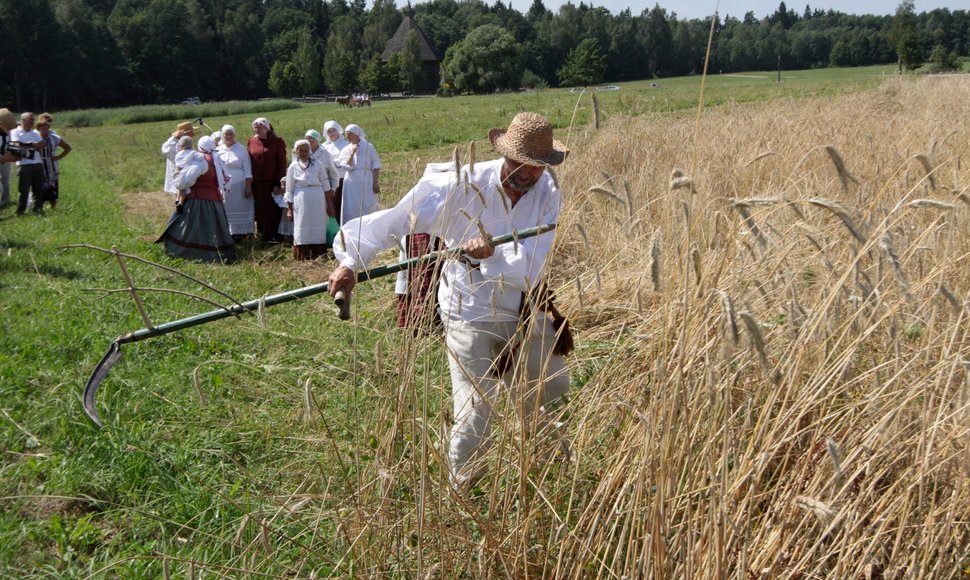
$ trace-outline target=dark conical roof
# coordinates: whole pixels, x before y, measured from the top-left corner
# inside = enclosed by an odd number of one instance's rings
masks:
[[[402,51],[404,48],[408,33],[413,30],[416,34],[420,50],[421,60],[426,62],[430,61],[435,62],[439,62],[429,42],[421,29],[411,16],[406,15],[394,35],[388,42],[381,56],[383,61],[387,61],[394,53]]]

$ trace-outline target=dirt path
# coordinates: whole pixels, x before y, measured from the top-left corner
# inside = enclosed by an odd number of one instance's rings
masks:
[[[125,221],[146,234],[138,236],[142,239],[154,239],[162,233],[174,209],[174,195],[157,190],[156,192],[142,192],[121,194],[124,209]]]

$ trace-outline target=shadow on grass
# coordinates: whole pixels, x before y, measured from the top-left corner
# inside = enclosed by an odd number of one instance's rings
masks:
[[[18,261],[4,267],[5,273],[12,273],[16,272],[29,274],[32,273],[47,277],[58,278],[71,281],[89,279],[90,275],[80,271],[46,263],[38,263],[36,264],[28,262]],[[0,248],[5,247],[0,244]]]
[[[15,240],[5,239],[0,239],[0,251],[11,249],[14,250],[20,250],[25,249],[30,247],[30,244],[23,242]],[[0,218],[0,223],[6,219],[4,218]]]

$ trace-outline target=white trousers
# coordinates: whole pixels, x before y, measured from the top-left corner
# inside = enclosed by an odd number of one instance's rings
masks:
[[[445,320],[446,343],[451,374],[454,422],[451,432],[449,459],[452,483],[457,487],[464,488],[473,484],[486,473],[485,453],[490,446],[493,409],[498,399],[502,384],[508,390],[506,400],[515,407],[516,415],[525,436],[541,431],[548,421],[548,415],[543,411],[568,392],[569,380],[563,356],[552,354],[555,338],[555,331],[548,316],[541,315],[522,342],[518,322],[469,322]],[[513,351],[510,368],[502,376],[494,364],[511,343],[519,345]]]

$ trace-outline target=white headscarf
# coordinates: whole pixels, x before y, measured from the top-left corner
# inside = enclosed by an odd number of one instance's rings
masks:
[[[217,146],[221,145],[222,141],[222,131],[214,131],[210,136],[217,145]]]
[[[345,132],[353,133],[363,140],[366,140],[366,134],[361,127],[355,124],[351,124],[346,127]]]
[[[223,125],[220,131],[221,134],[226,134],[224,133],[230,132],[234,134],[235,135],[237,134],[235,129],[234,126],[228,124],[224,124],[226,125]]]
[[[253,127],[262,126],[269,130],[272,128],[268,119],[261,117],[256,119],[252,123]]]
[[[341,136],[344,132],[342,127],[339,123],[334,120],[330,120],[325,123],[323,127],[323,133],[327,134],[328,130],[332,128],[336,129]]]
[[[334,161],[339,159],[342,149],[350,143],[344,138],[342,126],[334,120],[329,120],[324,125],[324,133],[325,141],[321,142],[321,147],[328,152]],[[338,137],[336,141],[331,141],[327,133],[331,128],[336,129],[338,133]],[[344,178],[346,174],[346,169],[341,167],[337,167],[337,172],[340,179]]]
[[[292,151],[292,160],[298,160],[298,151],[299,147],[305,145],[310,152],[311,150],[311,154],[309,158],[310,162],[313,163],[314,159],[312,155],[312,147],[309,141],[305,139],[300,139],[295,142]]]
[[[213,140],[211,136],[204,136],[198,140],[198,148],[201,152],[206,153],[212,153],[215,146]]]
[[[212,158],[216,174],[216,182],[224,200],[229,191],[229,178],[225,173],[219,155],[214,153],[215,145],[214,141],[211,136],[205,136],[199,139],[198,148],[203,154],[209,154]]]

